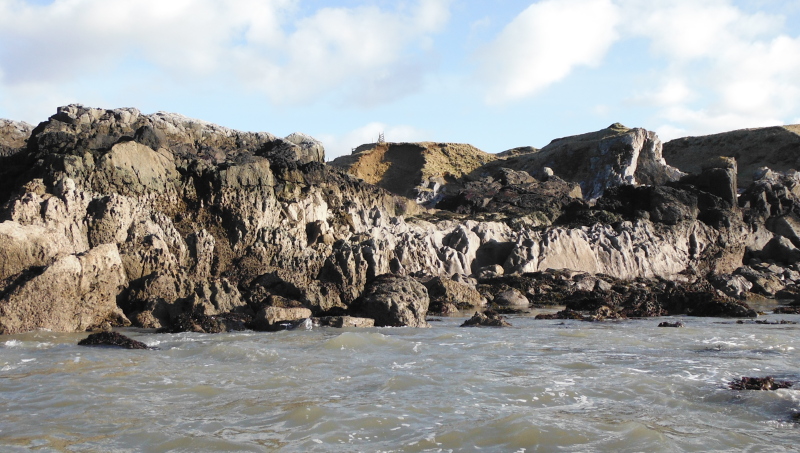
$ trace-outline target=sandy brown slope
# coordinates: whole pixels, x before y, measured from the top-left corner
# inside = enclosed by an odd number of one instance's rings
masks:
[[[342,169],[366,182],[379,186],[396,194],[407,196],[415,196],[414,191],[418,186],[426,184],[430,180],[440,178],[445,181],[451,181],[468,174],[487,163],[497,159],[495,155],[487,153],[467,144],[422,142],[418,143],[394,143],[368,144],[360,146],[350,155],[337,158],[328,164]]]

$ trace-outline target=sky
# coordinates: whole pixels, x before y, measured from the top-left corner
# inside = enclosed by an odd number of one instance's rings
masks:
[[[542,147],[555,138],[603,129],[614,122],[655,131],[663,141],[690,135],[703,135],[750,127],[800,123],[800,0],[186,0],[0,0],[0,117],[37,124],[56,112],[58,106],[76,103],[99,108],[135,107],[144,113],[167,111],[245,131],[266,131],[282,137],[300,131],[322,141],[329,160],[384,135],[387,142],[426,141],[468,143],[492,154],[520,146]]]

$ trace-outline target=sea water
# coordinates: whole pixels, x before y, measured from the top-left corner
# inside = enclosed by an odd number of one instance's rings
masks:
[[[75,345],[85,334],[32,333],[0,337],[0,452],[58,452],[266,452],[462,452],[628,451],[632,452],[793,451],[800,449],[800,426],[791,415],[800,409],[800,388],[774,391],[734,391],[726,383],[744,376],[772,376],[779,380],[800,381],[800,324],[762,325],[717,318],[662,318],[593,323],[510,316],[511,328],[460,328],[465,318],[437,318],[429,328],[299,329],[274,333],[244,332],[221,334],[165,334],[129,329],[122,332],[159,350],[129,350]],[[798,315],[768,315],[759,319],[800,321]],[[684,328],[657,328],[658,322],[684,321]]]

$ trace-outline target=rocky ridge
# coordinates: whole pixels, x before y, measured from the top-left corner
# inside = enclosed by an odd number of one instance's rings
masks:
[[[508,169],[492,159],[452,179],[457,189],[443,193],[436,209],[425,209],[412,199],[390,192],[324,163],[324,148],[312,138],[298,133],[282,139],[266,133],[239,132],[172,114],[143,115],[135,109],[102,110],[73,105],[58,109],[57,114],[33,129],[25,147],[13,154],[17,167],[0,194],[4,202],[0,231],[0,332],[11,333],[43,328],[68,331],[127,324],[169,330],[216,331],[248,327],[271,330],[312,316],[332,325],[424,325],[428,310],[444,313],[500,302],[522,306],[559,294],[578,294],[585,285],[557,269],[590,276],[615,275],[614,283],[592,277],[609,298],[608,310],[621,314],[637,279],[648,289],[663,281],[678,282],[686,289],[669,292],[670,303],[657,310],[638,310],[636,316],[685,313],[703,314],[696,303],[704,294],[732,307],[712,314],[753,315],[734,298],[745,299],[756,290],[770,295],[799,279],[794,224],[798,205],[793,176],[772,173],[737,202],[735,161],[723,160],[687,177],[662,163],[656,136],[640,129],[614,130],[553,142],[563,149],[578,149],[608,157],[603,188],[560,171],[552,151],[511,152],[504,159],[525,159],[525,165]],[[552,165],[553,174],[536,173],[544,161]]]
[[[746,189],[752,181],[759,179],[758,170],[764,166],[778,172],[789,172],[800,168],[800,125],[788,125],[762,128],[745,129],[704,136],[679,138],[666,142],[663,147],[663,155],[668,163],[690,173],[699,173],[707,161],[723,156],[735,159],[738,165],[739,189]]]

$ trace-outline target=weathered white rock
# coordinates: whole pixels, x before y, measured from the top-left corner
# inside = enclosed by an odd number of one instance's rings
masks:
[[[30,268],[50,265],[59,257],[73,252],[68,240],[56,231],[52,231],[40,225],[23,225],[13,221],[0,222],[0,281]]]
[[[8,334],[40,329],[68,332],[86,330],[106,322],[117,324],[127,322],[116,302],[116,297],[127,282],[116,245],[106,243],[83,254],[66,256],[57,260],[46,268],[41,274],[35,275],[11,288],[6,288],[7,293],[0,301],[0,332]]]

